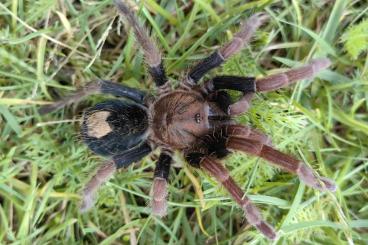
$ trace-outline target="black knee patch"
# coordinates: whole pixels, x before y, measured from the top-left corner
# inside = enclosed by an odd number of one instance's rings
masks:
[[[166,180],[168,180],[169,173],[172,160],[171,156],[167,155],[168,154],[161,153],[158,161],[156,164],[155,172],[154,173],[154,177],[158,177],[163,178]]]
[[[220,65],[224,62],[224,60],[217,51],[216,51],[206,58],[204,59],[195,66],[189,74],[189,77],[195,82],[196,82],[201,78],[209,71],[214,68]]]
[[[167,81],[167,79],[164,68],[162,61],[158,66],[154,67],[150,67],[148,68],[149,72],[151,75],[156,85],[156,86],[160,86],[164,85]]]

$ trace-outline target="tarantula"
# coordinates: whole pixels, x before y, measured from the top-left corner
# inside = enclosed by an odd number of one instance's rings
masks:
[[[272,91],[286,86],[301,79],[311,78],[331,64],[327,58],[316,59],[304,66],[261,78],[233,76],[217,76],[202,83],[197,84],[207,72],[219,66],[247,45],[255,31],[264,23],[267,17],[264,13],[255,14],[248,19],[230,41],[196,64],[181,81],[176,89],[172,89],[165,71],[161,53],[146,31],[138,22],[131,10],[119,0],[115,0],[116,7],[132,28],[138,43],[142,48],[148,71],[157,87],[157,96],[110,81],[100,80],[90,83],[73,94],[49,105],[44,106],[39,110],[42,114],[50,112],[76,102],[89,95],[97,93],[110,94],[124,99],[109,100],[95,105],[84,112],[81,128],[83,141],[95,153],[109,158],[85,186],[83,193],[83,209],[89,209],[93,204],[93,197],[99,186],[108,180],[116,170],[138,161],[158,147],[161,152],[155,168],[151,196],[152,213],[164,217],[167,207],[167,181],[174,151],[181,152],[190,165],[205,171],[224,187],[243,210],[247,221],[271,240],[277,236],[273,228],[262,219],[260,212],[235,182],[225,167],[220,161],[234,150],[263,158],[286,171],[296,174],[307,185],[322,191],[334,191],[336,187],[333,181],[316,175],[313,170],[300,160],[276,150],[271,144],[269,137],[252,128],[234,123],[232,118],[247,111],[254,93]],[[226,90],[240,91],[243,95],[234,104]]]

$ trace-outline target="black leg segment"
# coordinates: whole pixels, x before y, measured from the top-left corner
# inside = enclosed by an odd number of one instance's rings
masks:
[[[196,65],[195,65],[189,73],[189,77],[190,79],[193,83],[197,83],[204,75],[212,69],[219,66],[224,62],[224,58],[222,57],[218,51],[216,51],[206,58],[201,61]]]
[[[212,82],[214,90],[227,89],[239,91],[246,93],[252,92],[250,93],[252,93],[256,91],[256,84],[255,79],[254,77],[250,77],[230,76],[218,76],[214,78],[213,77]]]
[[[127,166],[134,162],[138,161],[147,155],[151,152],[151,148],[147,143],[143,143],[139,145],[120,154],[113,156],[113,160],[116,165],[116,169],[122,168]]]
[[[162,61],[158,66],[152,67],[148,67],[148,70],[154,81],[156,86],[159,86],[157,87],[164,85],[168,80],[166,76],[164,67]]]
[[[104,93],[113,95],[119,97],[124,97],[132,100],[140,104],[142,104],[146,95],[147,94],[143,91],[133,88],[125,86],[124,85],[109,81],[104,80],[100,81],[99,80],[100,85],[100,89],[101,93]]]
[[[262,25],[267,18],[267,16],[261,13],[252,16],[241,26],[238,32],[234,35],[233,39],[224,45],[208,57],[199,62],[189,73],[189,79],[194,85],[200,79],[209,71],[214,68],[219,66],[226,60],[230,57],[239,52],[247,45],[253,35],[260,25]]]
[[[85,86],[79,89],[72,94],[61,99],[49,105],[42,106],[39,110],[39,113],[43,115],[64,107],[67,105],[78,102],[90,95],[101,93],[109,94],[120,97],[124,97],[129,99],[139,104],[143,104],[144,99],[146,95],[146,93],[140,90],[133,88],[128,87],[111,81],[103,80],[98,80],[90,82]]]
[[[113,0],[118,10],[125,18],[131,26],[135,35],[137,43],[141,46],[144,56],[145,61],[148,67],[148,70],[154,81],[157,86],[161,86],[165,84],[168,80],[166,76],[162,60],[162,55],[156,44],[154,40],[150,38],[147,31],[144,27],[140,25],[133,11],[125,4],[123,0]]]
[[[211,102],[215,102],[218,107],[226,114],[228,113],[228,109],[232,102],[231,96],[225,91],[221,90],[222,91],[216,91],[212,92],[209,94],[210,100]],[[230,119],[229,117],[225,118],[222,116],[214,115],[210,115],[209,118],[210,122],[212,120],[217,120],[217,119],[224,122],[225,121]]]
[[[165,153],[161,153],[158,162],[156,163],[156,167],[154,173],[154,177],[157,178],[162,178],[166,180],[168,180],[169,173],[170,169],[170,166],[172,162],[172,160],[171,156]]]

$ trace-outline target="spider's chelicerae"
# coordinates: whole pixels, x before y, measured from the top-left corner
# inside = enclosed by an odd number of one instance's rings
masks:
[[[231,41],[227,43],[195,65],[182,80],[177,89],[172,89],[166,76],[161,53],[126,5],[119,0],[115,0],[116,7],[132,27],[137,41],[141,47],[151,76],[157,88],[157,95],[153,96],[143,91],[109,81],[101,80],[90,83],[70,96],[41,108],[40,113],[47,113],[60,108],[68,104],[77,102],[86,96],[96,93],[107,93],[127,100],[110,100],[100,103],[85,111],[81,128],[83,140],[94,153],[110,158],[99,169],[87,184],[83,192],[83,208],[88,210],[93,204],[93,197],[99,186],[108,180],[116,170],[138,161],[157,148],[161,151],[154,173],[151,203],[153,214],[160,216],[166,215],[167,203],[167,184],[173,151],[181,152],[190,165],[203,170],[215,178],[228,192],[244,211],[247,221],[254,226],[268,238],[273,239],[277,236],[273,228],[263,220],[258,209],[235,182],[220,160],[235,150],[260,157],[285,170],[296,174],[306,185],[323,191],[336,189],[334,182],[326,178],[317,176],[311,168],[301,161],[275,149],[267,136],[252,128],[234,123],[232,118],[247,111],[254,93],[272,91],[289,85],[301,79],[311,78],[331,64],[327,58],[314,59],[307,65],[262,78],[231,76],[217,76],[202,83],[197,84],[205,74],[220,65],[247,45],[253,34],[267,18],[265,14],[254,14],[240,28]],[[235,90],[243,93],[241,99],[233,103],[226,90]]]

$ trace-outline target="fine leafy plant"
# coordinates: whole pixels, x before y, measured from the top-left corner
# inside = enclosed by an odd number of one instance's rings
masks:
[[[360,54],[364,51],[368,51],[368,19],[365,20],[358,24],[354,25],[346,31],[342,37],[343,42],[344,40],[345,47],[347,51],[351,56],[353,59],[357,59],[359,55]]]

